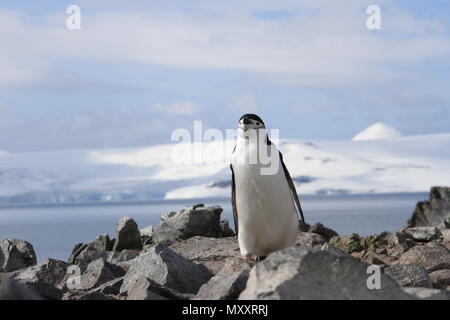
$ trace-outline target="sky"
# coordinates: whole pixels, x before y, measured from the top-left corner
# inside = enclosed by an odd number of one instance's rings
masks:
[[[344,4],[331,0],[230,0],[226,1],[208,0],[123,1],[115,0],[52,1],[2,0],[0,4],[0,151],[19,152],[70,149],[95,149],[128,147],[170,143],[171,132],[179,127],[192,130],[195,119],[203,121],[203,127],[223,130],[236,127],[238,120],[243,113],[256,113],[264,119],[267,127],[280,130],[280,138],[307,139],[349,139],[373,123],[382,122],[407,135],[416,135],[450,132],[450,0],[346,0]],[[67,7],[74,4],[81,8],[81,29],[72,31],[66,27]],[[369,16],[365,11],[370,4],[381,8],[381,30],[369,30],[365,24]]]

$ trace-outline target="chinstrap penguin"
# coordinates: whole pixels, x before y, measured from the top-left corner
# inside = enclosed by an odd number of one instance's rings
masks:
[[[254,255],[258,260],[262,259],[270,253],[294,245],[298,231],[299,217],[304,221],[303,213],[295,186],[285,165],[280,151],[269,139],[264,123],[259,116],[252,114],[246,114],[240,117],[237,142],[233,152],[230,168],[232,175],[232,207],[236,233],[238,237],[240,252],[246,259],[252,260]]]

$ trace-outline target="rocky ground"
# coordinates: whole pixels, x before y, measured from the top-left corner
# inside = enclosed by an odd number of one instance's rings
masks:
[[[32,244],[22,240],[10,239],[0,241],[0,299],[109,300],[119,300],[258,299],[450,299],[450,188],[432,188],[429,201],[418,204],[407,226],[395,232],[385,232],[363,238],[356,234],[340,235],[319,223],[312,225],[301,223],[295,246],[270,254],[263,262],[248,262],[240,257],[237,240],[227,221],[220,220],[222,210],[219,206],[206,208],[201,204],[163,215],[159,225],[140,229],[131,217],[123,217],[117,222],[115,239],[111,239],[106,233],[89,242],[76,244],[67,262],[48,258],[38,265]]]

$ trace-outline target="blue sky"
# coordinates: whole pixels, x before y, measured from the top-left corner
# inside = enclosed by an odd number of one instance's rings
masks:
[[[364,1],[348,0],[345,7],[331,0],[229,1],[115,1],[95,0],[73,1],[6,1],[0,5],[0,150],[16,152],[56,149],[110,148],[170,143],[170,133],[177,128],[192,128],[194,120],[204,120],[204,126],[223,130],[234,127],[241,114],[251,112],[261,115],[269,127],[280,129],[281,138],[312,139],[348,139],[371,124],[381,121],[409,135],[450,132],[450,2],[439,0]],[[67,18],[66,9],[69,4],[79,4],[82,14],[82,30],[67,30],[65,23]],[[382,29],[374,32],[366,28],[366,9],[371,3],[381,7]]]

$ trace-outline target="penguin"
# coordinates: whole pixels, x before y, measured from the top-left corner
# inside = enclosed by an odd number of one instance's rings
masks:
[[[230,167],[231,171],[231,198],[235,230],[237,236],[241,255],[248,260],[263,260],[269,253],[280,250],[295,244],[299,223],[299,218],[304,221],[303,213],[295,186],[284,162],[282,154],[269,138],[264,123],[260,117],[254,114],[245,114],[240,118],[236,144],[232,155]],[[271,166],[270,170],[265,170]]]

